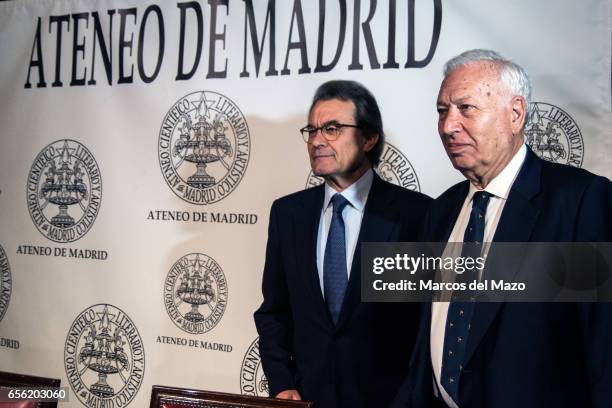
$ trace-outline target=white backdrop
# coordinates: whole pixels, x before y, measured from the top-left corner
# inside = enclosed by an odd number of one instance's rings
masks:
[[[0,3],[0,274],[0,370],[60,378],[71,391],[69,406],[148,406],[151,385],[158,384],[264,395],[267,387],[260,368],[252,314],[261,300],[260,288],[269,208],[274,199],[318,182],[310,174],[305,146],[299,134],[315,88],[331,78],[362,81],[378,98],[389,143],[379,173],[392,181],[435,197],[462,177],[450,166],[437,136],[435,102],[445,60],[470,48],[492,48],[523,65],[533,77],[535,109],[527,129],[529,141],[540,156],[612,177],[611,52],[611,5],[607,0],[427,1],[262,1],[221,0],[204,2],[138,1],[17,0]],[[259,70],[251,33],[255,32],[255,49],[262,46]],[[315,72],[317,66],[331,65],[327,72]],[[410,64],[410,43],[417,62]],[[198,48],[198,15],[202,39]],[[408,22],[412,4],[414,25]]]

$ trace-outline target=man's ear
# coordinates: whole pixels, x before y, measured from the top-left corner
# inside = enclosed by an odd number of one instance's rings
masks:
[[[366,136],[363,138],[363,149],[365,152],[369,152],[377,143],[379,139],[379,134],[374,134],[376,135],[368,136],[370,137]]]
[[[528,113],[527,110],[527,104],[524,98],[520,96],[514,96],[511,101],[511,123],[512,133],[516,134],[520,133],[523,128],[524,123],[526,122]]]

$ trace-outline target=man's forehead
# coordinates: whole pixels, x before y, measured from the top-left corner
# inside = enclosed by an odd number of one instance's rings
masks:
[[[493,93],[500,93],[502,85],[499,79],[499,74],[496,67],[491,67],[492,62],[486,61],[478,61],[460,67],[449,73],[442,83],[440,88],[439,97],[446,95],[454,99],[465,99],[484,94],[490,95]]]
[[[478,60],[480,61],[471,61],[461,65],[454,69],[450,74],[461,71],[472,72],[477,72],[482,75],[498,75],[500,67],[499,63],[494,61]]]
[[[498,83],[500,78],[499,68],[495,62],[489,61],[474,61],[458,67],[449,73],[443,82],[442,86],[449,83],[455,83],[474,84],[485,83],[490,86]]]
[[[446,105],[449,103],[456,104],[456,105],[464,103],[469,102],[474,98],[469,90],[465,90],[463,91],[459,91],[451,93],[447,95],[442,95],[442,94],[438,97],[437,104],[440,105]]]

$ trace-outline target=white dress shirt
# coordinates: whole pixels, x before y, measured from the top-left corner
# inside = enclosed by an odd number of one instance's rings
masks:
[[[490,244],[493,238],[512,185],[516,179],[527,153],[526,147],[524,144],[503,170],[488,184],[484,190],[492,194],[488,204],[485,219],[485,226],[482,255],[486,257]],[[443,387],[440,380],[442,365],[445,332],[449,302],[433,302],[430,332],[430,339],[431,361],[435,378],[434,391],[441,393],[441,397],[449,407],[459,408]],[[472,197],[479,189],[470,183],[469,191],[447,242],[463,242],[465,230],[469,221],[472,205]],[[451,245],[455,251],[460,245]]]
[[[368,169],[358,180],[340,193],[339,193],[326,183],[324,190],[324,199],[319,226],[317,240],[317,265],[321,291],[325,297],[324,291],[323,270],[325,249],[333,213],[333,207],[331,204],[331,198],[337,193],[341,195],[350,203],[343,208],[342,215],[345,226],[346,254],[347,270],[348,278],[350,278],[351,268],[353,258],[356,247],[367,198],[372,185],[373,177],[373,173],[372,169]]]

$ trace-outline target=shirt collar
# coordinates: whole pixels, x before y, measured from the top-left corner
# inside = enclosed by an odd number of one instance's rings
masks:
[[[506,200],[508,197],[511,187],[515,180],[525,159],[527,151],[526,145],[524,143],[511,160],[501,172],[494,178],[490,182],[484,190],[499,198]],[[481,191],[470,182],[468,197],[470,201],[475,192]]]
[[[352,207],[361,212],[364,210],[368,195],[372,185],[373,179],[373,171],[370,167],[360,178],[340,193],[348,201]],[[338,192],[327,183],[325,183],[324,209],[327,209],[333,196]]]

